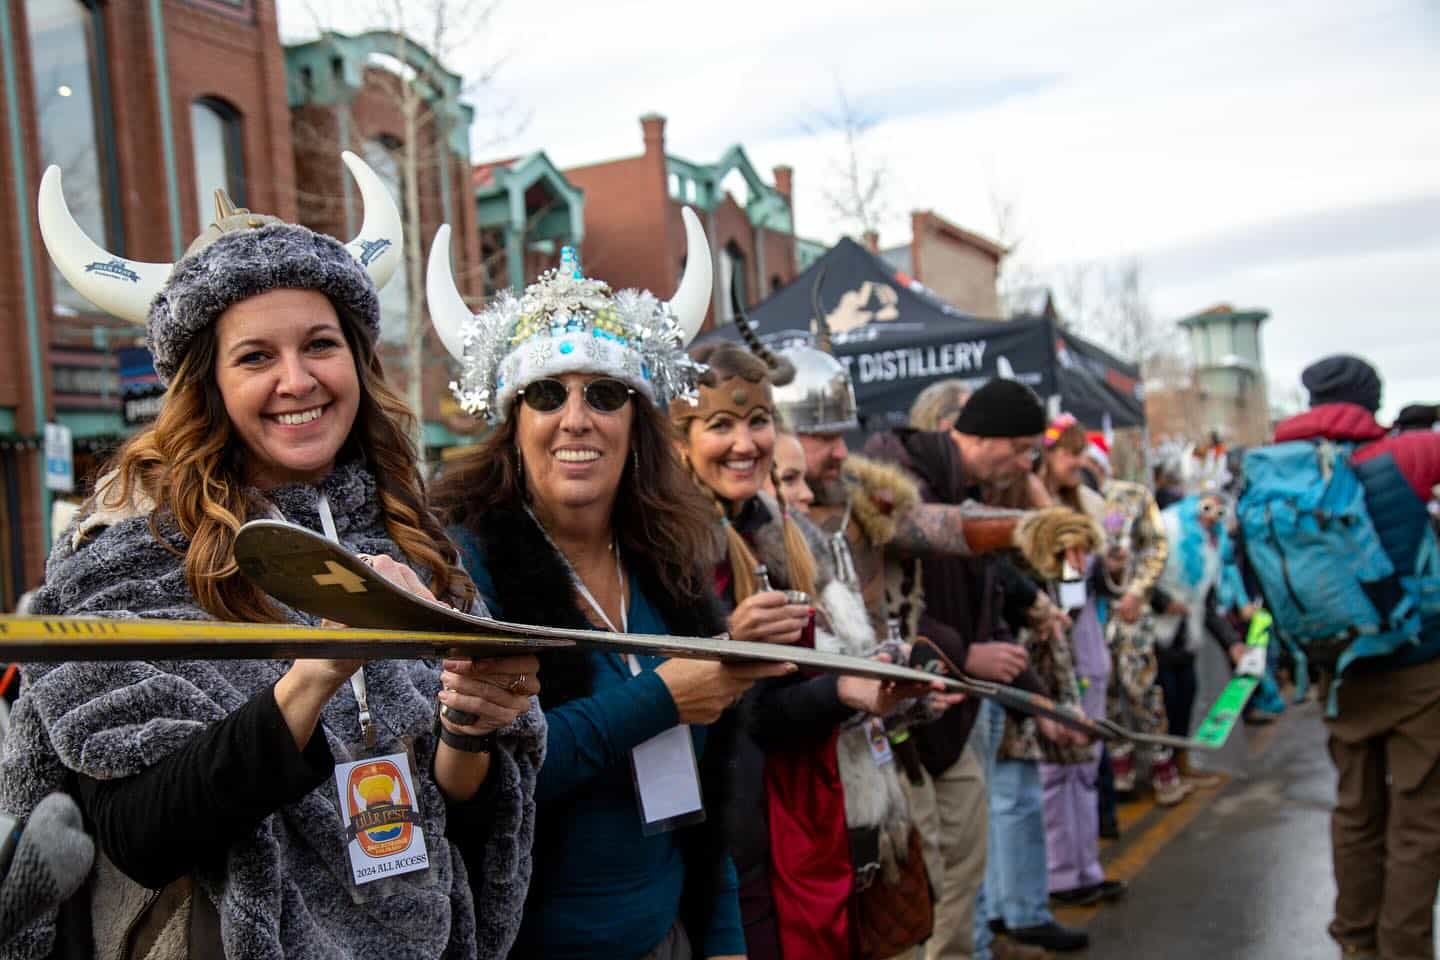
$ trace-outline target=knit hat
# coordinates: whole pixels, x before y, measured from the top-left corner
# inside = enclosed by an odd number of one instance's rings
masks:
[[[1381,402],[1382,383],[1375,369],[1363,359],[1349,355],[1335,355],[1320,360],[1306,368],[1301,375],[1302,383],[1309,393],[1311,407],[1332,403],[1351,403],[1361,406],[1373,413],[1379,410]]]
[[[1395,420],[1393,426],[1401,431],[1422,430],[1431,430],[1440,418],[1440,404],[1411,404],[1403,407]]]
[[[973,436],[1010,438],[1043,435],[1047,425],[1044,406],[1033,390],[1018,381],[1000,378],[989,381],[970,397],[952,428],[956,432]]]
[[[235,207],[223,190],[216,190],[216,220],[194,240],[178,263],[148,263],[117,257],[93,242],[74,220],[63,197],[60,168],[51,165],[42,179],[38,208],[41,231],[52,260],[71,286],[102,310],[128,321],[147,324],[147,340],[159,378],[167,384],[178,370],[196,334],[213,323],[226,309],[241,301],[272,290],[287,288],[317,290],[360,325],[373,341],[378,338],[380,318],[377,291],[387,283],[402,260],[402,226],[398,207],[382,180],[352,152],[341,155],[359,187],[365,214],[358,236],[347,245],[304,227]]]
[[[532,382],[569,373],[599,373],[620,380],[664,409],[674,398],[693,394],[697,375],[703,371],[684,351],[698,333],[710,301],[712,273],[709,247],[694,211],[682,207],[688,250],[685,272],[671,301],[663,302],[647,291],[624,290],[614,294],[604,282],[583,275],[577,250],[563,247],[560,268],[547,271],[518,296],[504,290],[487,308],[475,315],[456,289],[449,261],[449,224],[441,226],[433,242],[427,267],[426,293],[431,321],[441,342],[461,366],[461,378],[449,385],[463,410],[496,423],[508,416],[514,398]]]
[[[146,340],[158,375],[167,384],[178,370],[195,335],[216,321],[226,309],[250,297],[283,288],[315,290],[325,295],[337,309],[358,322],[373,344],[380,332],[380,311],[377,291],[364,267],[339,241],[301,226],[277,222],[256,229],[227,233],[177,262],[168,282],[151,304]]]

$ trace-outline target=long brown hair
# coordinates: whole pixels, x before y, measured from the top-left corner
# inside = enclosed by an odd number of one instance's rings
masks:
[[[694,598],[705,590],[698,559],[708,554],[710,539],[706,502],[682,469],[669,438],[669,420],[642,394],[633,394],[634,414],[630,436],[630,454],[621,477],[612,520],[615,535],[625,554],[650,560],[662,585],[677,599]],[[486,512],[519,508],[527,498],[517,448],[518,416],[514,412],[484,440],[478,449],[448,465],[432,489],[432,499],[449,523],[460,523],[478,534]]]
[[[764,359],[734,344],[722,342],[698,346],[691,351],[692,358],[710,368],[700,377],[700,389],[717,389],[724,381],[739,377],[752,383],[786,381],[794,374],[787,365],[778,372]],[[755,574],[758,561],[748,544],[730,521],[730,510],[739,504],[729,505],[714,491],[703,483],[686,457],[686,466],[695,486],[709,496],[724,533],[735,601],[737,605],[756,592],[759,586]],[[782,536],[790,578],[789,587],[816,596],[817,567],[804,536],[790,515],[779,481],[772,454],[770,474],[781,513]],[[692,420],[677,421],[675,427],[681,443],[689,447],[688,430]],[[777,439],[782,428],[777,417],[775,428]]]
[[[149,516],[152,535],[172,552],[183,556],[187,583],[200,606],[220,620],[270,622],[282,620],[280,608],[240,572],[234,554],[235,535],[256,507],[244,481],[245,450],[229,419],[214,375],[217,341],[213,324],[197,334],[169,387],[156,421],[121,446],[106,469],[114,476],[94,497],[102,505],[118,509],[145,497],[155,505]],[[374,475],[387,533],[410,561],[432,572],[431,588],[437,597],[468,606],[474,588],[467,575],[452,563],[454,551],[428,504],[409,433],[414,415],[385,382],[380,359],[355,320],[337,308],[342,331],[354,357],[360,386],[360,400],[355,422],[336,462],[361,456]],[[189,543],[184,550],[173,547],[160,530],[161,517],[171,517]]]

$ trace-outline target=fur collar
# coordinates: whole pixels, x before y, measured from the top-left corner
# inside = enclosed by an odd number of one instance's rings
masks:
[[[853,455],[846,460],[842,473],[851,497],[852,515],[870,541],[879,546],[887,545],[894,535],[898,519],[904,516],[920,500],[916,483],[898,466]]]
[[[528,513],[518,505],[486,512],[475,526],[457,532],[461,539],[472,538],[488,558],[504,557],[504,563],[486,563],[500,614],[508,620],[542,625],[591,628],[575,596],[567,566]],[[716,885],[727,862],[728,840],[719,815],[680,831],[688,867],[681,909],[689,930],[708,929]],[[685,596],[666,591],[651,558],[624,553],[625,570],[629,571],[672,635],[711,637],[725,630],[725,617],[712,591]],[[540,654],[541,702],[548,711],[591,694],[592,657],[581,650],[565,649]],[[702,789],[707,809],[726,810],[731,795],[729,773],[736,732],[731,710],[717,723],[709,726],[700,767]],[[537,827],[535,843],[541,850],[547,841],[543,820]],[[564,810],[554,810],[549,816],[564,816]]]

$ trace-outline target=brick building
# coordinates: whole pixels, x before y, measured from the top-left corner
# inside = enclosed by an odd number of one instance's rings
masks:
[[[906,244],[880,249],[877,236],[866,237],[872,248],[894,266],[964,312],[976,317],[1000,319],[1005,317],[997,293],[997,283],[1000,261],[1009,252],[1005,247],[978,234],[960,227],[932,211],[913,211],[911,215],[911,240]]]
[[[715,162],[705,165],[666,152],[666,118],[652,114],[640,118],[644,147],[642,155],[567,169],[563,175],[585,194],[585,271],[617,288],[636,287],[667,297],[678,283],[687,249],[680,211],[683,204],[699,211],[715,258],[714,299],[706,326],[732,321],[736,310],[750,308],[798,274],[791,202],[793,171],[784,165],[773,169],[774,184],[764,182],[739,144],[731,147]]]
[[[177,259],[209,213],[201,204],[202,187],[226,186],[238,203],[293,219],[297,215],[283,54],[278,38],[273,0],[159,0],[126,4],[96,0],[4,0],[0,12],[0,58],[4,63],[5,147],[0,156],[0,341],[8,346],[0,355],[0,605],[8,609],[19,592],[39,581],[46,552],[50,503],[36,441],[47,421],[67,425],[75,438],[77,478],[94,465],[96,451],[109,447],[127,432],[117,394],[119,380],[112,350],[135,341],[143,331],[100,315],[50,269],[33,212],[40,176],[49,163],[61,166],[69,204],[78,221],[96,242],[129,259],[167,262]]]
[[[61,166],[67,203],[85,231],[106,249],[132,260],[173,262],[213,216],[213,189],[223,186],[238,205],[300,222],[347,239],[359,228],[359,196],[339,160],[342,147],[358,152],[390,184],[403,209],[415,197],[421,230],[408,238],[408,275],[395,278],[383,293],[385,365],[402,387],[406,304],[420,298],[425,251],[440,222],[454,224],[452,259],[462,292],[478,300],[487,288],[468,152],[470,109],[457,101],[461,83],[418,46],[388,34],[332,35],[287,49],[279,41],[274,0],[0,0],[0,60],[4,61],[5,149],[0,152],[0,342],[10,347],[0,355],[0,609],[10,609],[19,593],[40,581],[48,545],[50,508],[39,441],[47,422],[67,426],[74,440],[75,495],[82,495],[105,455],[134,430],[143,403],[122,403],[122,389],[147,382],[143,350],[117,363],[120,350],[143,343],[143,329],[100,314],[51,269],[34,215],[39,179],[48,164]],[[440,399],[450,375],[443,351],[427,337],[423,347],[427,446],[454,442]],[[415,121],[407,126],[399,71],[418,77]],[[405,191],[406,142],[414,143],[415,191]]]

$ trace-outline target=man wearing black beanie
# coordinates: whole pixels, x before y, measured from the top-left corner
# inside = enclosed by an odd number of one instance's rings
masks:
[[[1418,634],[1390,654],[1361,657],[1345,667],[1335,695],[1336,713],[1326,717],[1330,756],[1337,769],[1339,786],[1331,826],[1333,863],[1338,892],[1329,932],[1348,956],[1434,958],[1434,906],[1440,878],[1440,754],[1440,617],[1427,613]],[[1415,431],[1390,436],[1376,420],[1383,385],[1373,367],[1355,356],[1337,355],[1314,363],[1301,374],[1313,408],[1278,424],[1275,440],[1342,443],[1363,487],[1369,518],[1399,577],[1431,578],[1418,563],[1422,538],[1432,536],[1425,507],[1440,480],[1440,433]],[[1293,586],[1300,600],[1322,584],[1299,582]],[[1327,685],[1338,681],[1327,673]]]
[[[872,436],[864,451],[873,459],[895,463],[911,474],[924,501],[957,504],[1029,481],[1047,421],[1043,403],[1033,391],[1017,381],[994,378],[969,398],[950,431],[893,430]],[[1001,555],[978,557],[927,557],[902,564],[910,581],[924,583],[926,605],[917,628],[968,674],[1040,693],[1043,687],[1015,636],[1023,626],[1043,628],[1057,615],[1048,597]],[[959,900],[977,891],[985,870],[984,858],[973,853],[984,845],[987,789],[975,751],[965,749],[981,704],[973,698],[914,731],[913,737],[933,790],[935,808],[939,811],[941,851],[944,869],[937,915],[960,913]],[[1015,909],[1012,903],[1001,918],[1014,940],[1029,947],[1077,951],[1089,944],[1087,934],[1058,925],[1046,902],[1042,818],[1039,855],[1041,884],[1037,894]],[[959,940],[937,922],[937,934],[930,944],[931,957],[958,955]],[[1057,742],[1072,742],[1069,732],[1045,720],[1038,721],[1043,735]]]

